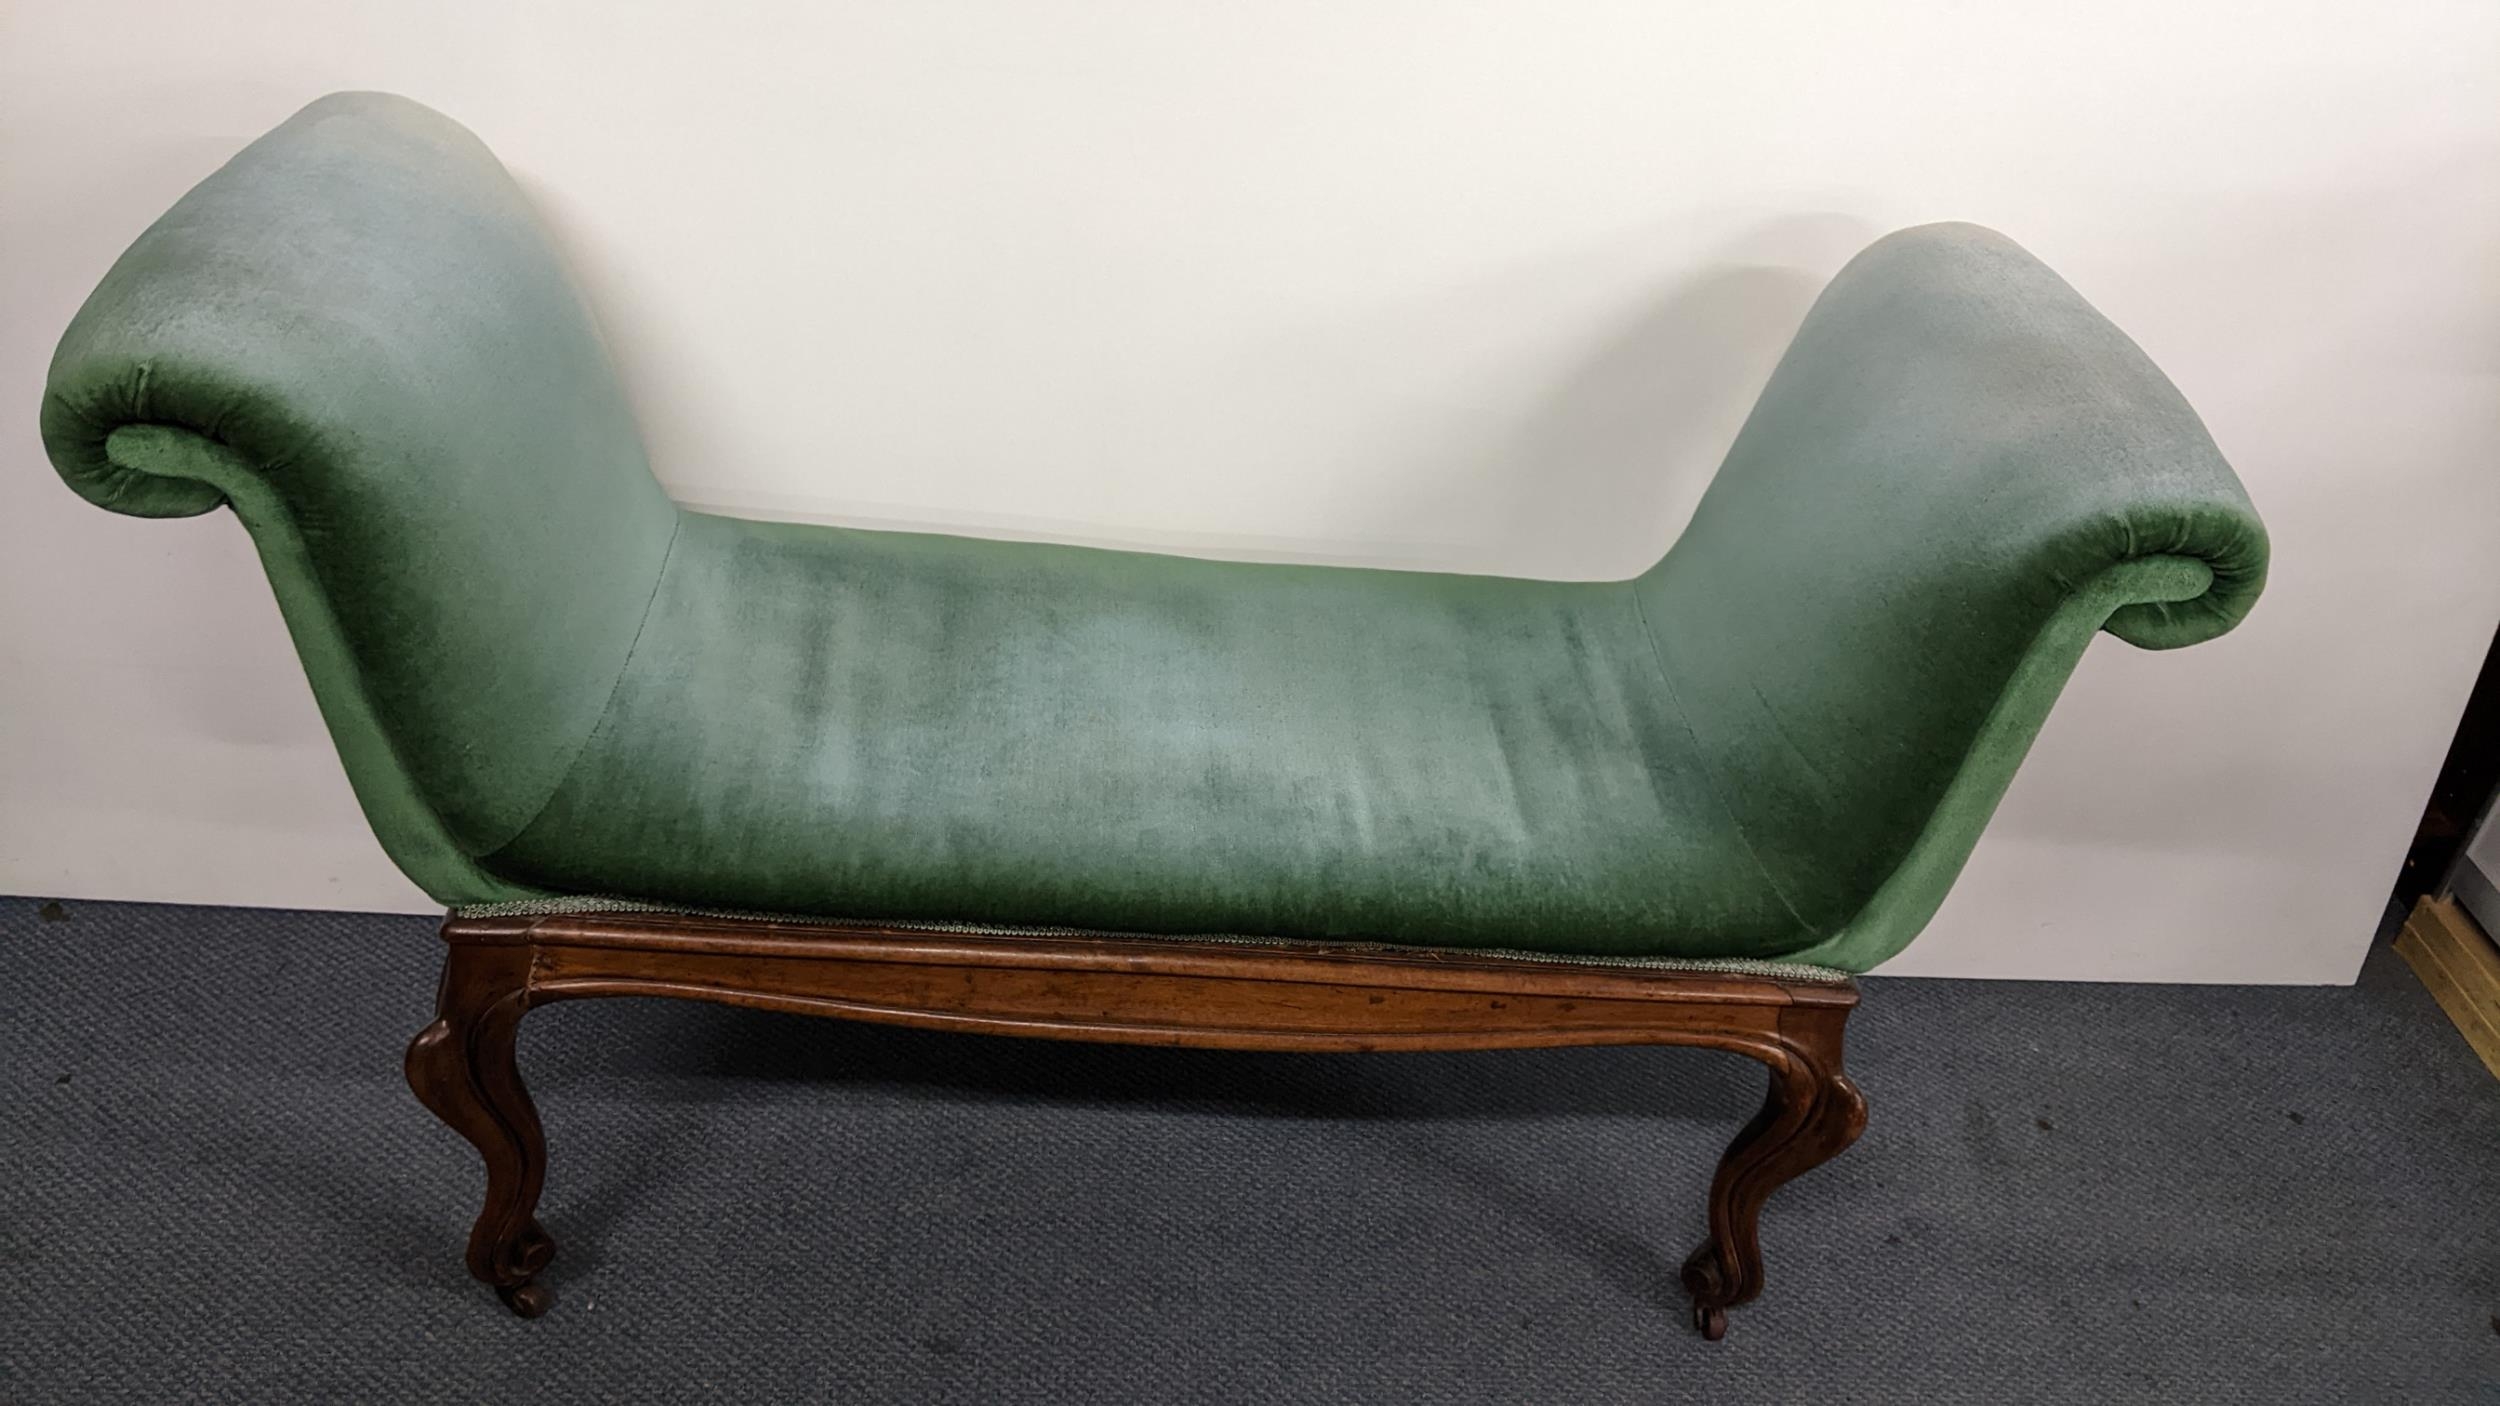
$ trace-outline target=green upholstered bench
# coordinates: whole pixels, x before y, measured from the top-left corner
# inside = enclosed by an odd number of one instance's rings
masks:
[[[1850,978],[1902,949],[1932,916],[2093,633],[2167,649],[2229,630],[2260,591],[2267,544],[2245,493],[2180,395],[2132,343],[2017,245],[1976,226],[1929,225],[1883,238],[1841,272],[1807,318],[1686,531],[1635,579],[1590,583],[1283,565],[738,520],[679,509],[657,484],[590,314],[509,176],[470,133],[412,101],[347,93],[314,103],[194,188],[120,257],[61,340],[41,417],[48,453],[71,488],[116,512],[166,518],[231,506],[252,534],[358,797],[390,857],[452,912],[441,1015],[409,1055],[417,1092],[486,1155],[490,1184],[469,1264],[523,1313],[543,1310],[550,1239],[533,1217],[545,1152],[510,1050],[519,1013],[553,998],[649,991],[967,1029],[1241,1047],[1336,1049],[1650,1041],[1731,1048],[1772,1067],[1771,1098],[1720,1168],[1706,1243],[1684,1270],[1705,1330],[1760,1287],[1753,1218],[1772,1185],[1844,1147],[1865,1116],[1838,1060]]]

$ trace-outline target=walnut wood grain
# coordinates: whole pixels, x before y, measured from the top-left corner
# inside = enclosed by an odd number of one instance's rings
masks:
[[[1724,1332],[1726,1308],[1758,1296],[1764,1281],[1756,1222],[1773,1189],[1843,1150],[1865,1125],[1865,1102],[1842,1071],[1842,1029],[1858,998],[1856,985],[1359,946],[1272,946],[1180,939],[968,933],[650,913],[448,919],[438,1018],[409,1047],[408,1079],[422,1101],[478,1149],[487,1167],[486,1201],[469,1239],[468,1268],[524,1317],[544,1312],[553,1295],[537,1278],[555,1249],[534,1214],[545,1171],[544,1135],[513,1058],[520,1016],[551,1001],[607,996],[666,996],[934,1029],[1116,1043],[1271,1051],[1465,1050],[1615,1044],[1688,1045],[1743,1054],[1766,1064],[1772,1079],[1765,1105],[1725,1153],[1711,1187],[1706,1239],[1682,1269],[1697,1327],[1714,1340]]]
[[[420,1101],[479,1150],[487,1173],[485,1204],[471,1231],[466,1258],[472,1275],[492,1287],[520,1317],[537,1317],[553,1304],[551,1292],[535,1278],[553,1256],[555,1245],[533,1214],[543,1185],[546,1157],[541,1121],[518,1072],[514,1048],[519,1018],[536,1002],[530,982],[533,948],[453,942],[439,983],[437,1019],[414,1038],[404,1059],[408,1082]]]

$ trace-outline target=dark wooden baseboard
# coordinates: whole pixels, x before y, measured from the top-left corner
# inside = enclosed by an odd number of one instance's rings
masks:
[[[420,1100],[479,1149],[487,1167],[487,1200],[468,1242],[468,1268],[524,1317],[546,1311],[553,1295],[538,1277],[556,1246],[534,1215],[547,1160],[538,1117],[514,1061],[514,1034],[523,1013],[553,1001],[605,996],[667,996],[945,1030],[1103,1042],[1245,1050],[1318,1051],[1463,1050],[1614,1044],[1687,1045],[1738,1053],[1762,1062],[1772,1074],[1764,1106],[1724,1153],[1708,1198],[1705,1239],[1682,1268],[1696,1326],[1712,1339],[1724,1332],[1726,1310],[1761,1293],[1758,1212],[1773,1189],[1843,1150],[1865,1126],[1866,1104],[1843,1070],[1843,1027],[1859,996],[1854,983],[1396,949],[924,930],[634,912],[448,919],[438,1016],[410,1045],[407,1075]]]

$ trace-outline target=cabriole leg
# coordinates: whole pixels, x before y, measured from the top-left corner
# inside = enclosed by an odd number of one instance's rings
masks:
[[[1770,1069],[1770,1087],[1762,1108],[1723,1154],[1712,1184],[1709,1203],[1709,1237],[1685,1262],[1681,1278],[1692,1298],[1695,1327],[1712,1341],[1725,1335],[1727,1308],[1755,1299],[1763,1289],[1764,1271],[1758,1236],[1758,1214],[1772,1192],[1791,1179],[1833,1158],[1861,1134],[1867,1119],[1866,1101],[1842,1069],[1842,1034],[1848,1007],[1792,1008],[1782,1013],[1778,1041],[1757,1054]]]
[[[453,941],[438,990],[438,1018],[415,1037],[406,1053],[406,1076],[417,1097],[444,1122],[478,1149],[486,1168],[485,1201],[469,1238],[465,1262],[473,1276],[490,1286],[516,1315],[534,1319],[553,1305],[553,1291],[536,1278],[553,1256],[555,1243],[533,1216],[545,1175],[545,1147],[539,1117],[518,1072],[514,1053],[517,1024],[530,1005],[531,946]]]

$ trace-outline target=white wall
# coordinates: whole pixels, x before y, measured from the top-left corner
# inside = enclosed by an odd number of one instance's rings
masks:
[[[0,18],[0,892],[421,910],[363,830],[245,540],[230,518],[140,523],[83,506],[44,465],[33,423],[51,340],[119,249],[195,179],[306,99],[345,86],[404,91],[472,125],[523,178],[577,260],[619,348],[664,477],[683,499],[733,510],[1253,555],[1596,578],[1637,571],[1670,541],[1812,294],[1867,239],[1904,223],[1972,218],[2024,241],[2136,336],[2199,406],[2274,529],[2277,574],[2253,620],[2222,643],[2164,656],[2098,643],[1951,903],[1899,972],[2328,983],[2354,974],[2500,603],[2500,5],[2469,3],[1689,5],[1501,0],[820,4],[27,3]]]

